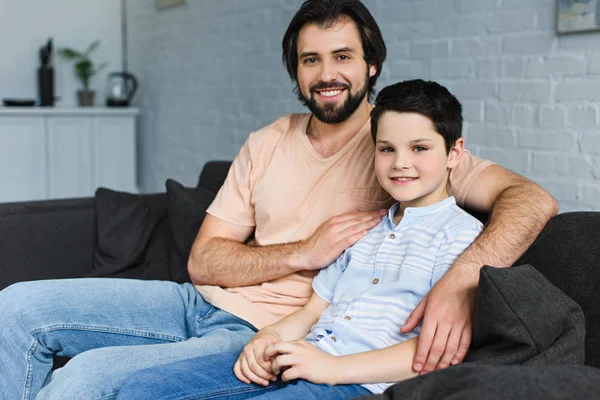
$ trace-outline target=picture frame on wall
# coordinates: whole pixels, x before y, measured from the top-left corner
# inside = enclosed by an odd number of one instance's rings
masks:
[[[600,30],[600,0],[557,0],[557,33],[570,33]]]

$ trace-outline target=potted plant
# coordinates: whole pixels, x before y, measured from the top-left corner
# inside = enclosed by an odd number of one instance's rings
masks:
[[[62,48],[58,50],[58,54],[68,61],[75,61],[74,66],[74,71],[76,76],[81,82],[83,89],[77,91],[79,106],[93,106],[95,93],[94,91],[90,90],[90,79],[108,65],[104,62],[96,67],[90,58],[90,54],[97,48],[100,43],[97,39],[85,51],[80,52],[70,48]]]

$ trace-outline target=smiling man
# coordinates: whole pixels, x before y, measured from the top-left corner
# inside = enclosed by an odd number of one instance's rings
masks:
[[[379,185],[373,168],[374,150],[370,134],[370,99],[387,52],[379,27],[365,6],[358,0],[307,0],[292,19],[283,39],[283,58],[290,76],[296,83],[296,94],[312,113],[289,115],[250,135],[235,159],[224,184],[208,212],[193,247],[187,267],[194,285],[130,280],[96,279],[63,280],[19,283],[0,292],[0,370],[8,376],[0,387],[0,399],[113,398],[127,379],[131,389],[141,388],[134,398],[156,398],[144,391],[149,376],[177,384],[178,378],[197,372],[192,358],[224,351],[240,351],[258,329],[273,323],[303,306],[312,295],[311,282],[313,277],[380,222],[392,200]],[[465,152],[450,175],[449,189],[460,205],[492,213],[487,228],[425,297],[402,329],[409,332],[423,319],[414,366],[417,371],[429,371],[462,361],[470,342],[472,313],[479,272],[482,265],[509,266],[524,252],[557,209],[554,200],[537,185],[498,166]],[[52,354],[74,357],[67,365],[51,375]],[[152,367],[150,375],[135,372]],[[245,244],[253,233],[254,244]]]

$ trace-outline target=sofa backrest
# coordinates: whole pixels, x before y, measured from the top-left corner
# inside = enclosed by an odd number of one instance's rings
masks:
[[[201,172],[197,186],[215,193],[217,193],[224,182],[232,162],[230,161],[210,161],[206,163]]]

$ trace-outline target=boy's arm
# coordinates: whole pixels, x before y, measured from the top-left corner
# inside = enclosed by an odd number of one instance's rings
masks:
[[[261,329],[244,348],[234,366],[234,373],[238,379],[246,383],[253,382],[264,386],[268,385],[269,380],[275,379],[275,375],[272,373],[271,360],[265,353],[266,349],[271,345],[277,342],[301,339],[310,331],[311,326],[315,324],[324,310],[329,306],[328,302],[324,300],[314,292],[308,303],[301,309],[293,313],[274,324]]]
[[[301,309],[289,315],[271,326],[267,327],[278,335],[282,341],[290,341],[302,339],[310,332],[310,328],[317,322],[322,313],[326,310],[330,303],[321,298],[320,296],[313,292],[312,296],[306,305]]]
[[[413,338],[386,348],[344,356],[338,358],[336,372],[338,376],[333,384],[358,384],[392,382],[397,382],[411,378],[419,375],[412,368],[412,361],[416,352],[417,342],[417,338]]]
[[[343,356],[334,356],[326,353],[305,341],[287,342],[279,342],[275,343],[267,349],[267,356],[277,355],[272,366],[274,374],[278,374],[283,368],[287,368],[282,375],[282,380],[287,381],[298,379],[304,379],[316,384],[330,384],[328,385],[398,382],[418,375],[412,368],[412,362],[416,350],[417,340],[414,338],[386,348]]]

